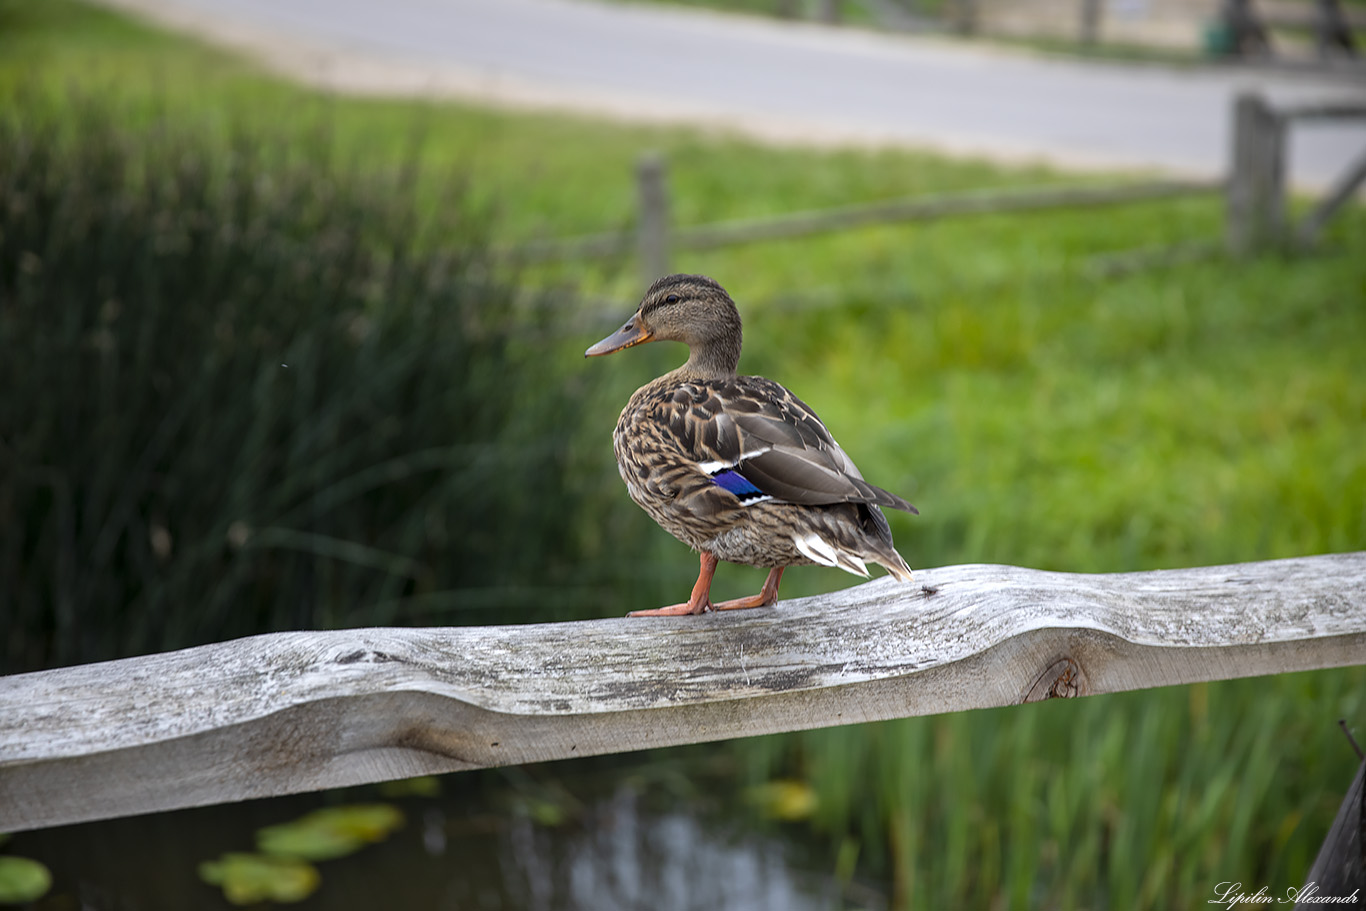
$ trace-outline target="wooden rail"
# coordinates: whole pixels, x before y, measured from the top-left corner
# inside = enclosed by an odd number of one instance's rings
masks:
[[[639,206],[636,232],[609,232],[522,244],[505,252],[527,262],[618,256],[630,250],[634,242],[641,252],[643,282],[647,285],[666,272],[671,249],[706,249],[738,244],[804,237],[877,225],[928,221],[950,217],[1117,205],[1204,193],[1213,194],[1224,191],[1223,180],[1157,180],[1097,186],[1069,186],[979,190],[887,200],[688,227],[670,228],[666,170],[657,154],[644,156],[637,168]]]
[[[775,608],[681,618],[601,620],[519,626],[276,633],[168,653],[0,678],[0,832],[413,776],[1118,691],[1366,663],[1366,552],[1224,566],[1110,575],[1078,575],[982,564],[920,570],[911,586],[884,578],[826,596],[782,602]]]
[[[1366,102],[1340,102],[1273,107],[1258,93],[1244,93],[1235,101],[1232,152],[1227,197],[1227,244],[1230,252],[1241,255],[1285,246],[1313,247],[1330,218],[1348,203],[1359,187],[1366,183],[1366,150],[1352,162],[1294,230],[1290,227],[1287,213],[1286,146],[1291,125],[1336,120],[1366,120]]]

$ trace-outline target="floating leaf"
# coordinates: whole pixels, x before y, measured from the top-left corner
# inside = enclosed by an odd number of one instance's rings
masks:
[[[221,887],[227,900],[236,905],[254,904],[262,901],[293,902],[301,901],[316,890],[321,878],[315,867],[301,859],[257,854],[230,852],[225,854],[218,860],[201,863],[198,869],[199,877],[208,884]]]
[[[557,827],[564,824],[569,817],[569,812],[558,802],[529,796],[525,801],[525,806],[531,817],[537,825],[545,827]]]
[[[403,814],[398,808],[387,804],[371,804],[327,808],[315,811],[291,822],[261,829],[257,834],[257,848],[266,854],[317,861],[338,858],[351,854],[368,844],[382,840],[403,824]]]
[[[799,821],[809,818],[816,808],[817,800],[816,792],[807,782],[790,779],[779,779],[749,789],[747,797],[766,817],[787,821]]]
[[[24,904],[38,899],[49,890],[52,884],[51,872],[41,863],[28,858],[9,856],[0,856],[0,904]]]
[[[438,776],[426,775],[386,782],[379,785],[379,793],[388,798],[395,798],[412,796],[419,797],[435,797],[440,795],[442,790],[441,780]]]
[[[258,830],[256,839],[258,850],[271,856],[319,861],[338,858],[351,854],[365,846],[366,841],[346,832],[315,826],[302,824],[298,821]]]

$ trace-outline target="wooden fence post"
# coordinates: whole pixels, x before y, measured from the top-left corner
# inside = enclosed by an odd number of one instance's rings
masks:
[[[1244,57],[1257,56],[1268,56],[1270,52],[1269,38],[1266,29],[1251,8],[1250,0],[1225,0],[1222,15],[1230,36],[1231,52],[1236,56]]]
[[[640,158],[637,165],[637,180],[639,203],[638,249],[643,278],[642,286],[647,287],[660,277],[669,274],[669,210],[664,159],[657,153],[648,153]]]
[[[1101,13],[1101,0],[1081,0],[1079,39],[1083,45],[1092,46],[1098,42],[1100,33]]]
[[[1352,58],[1356,56],[1356,49],[1351,27],[1342,10],[1339,0],[1317,0],[1316,7],[1317,19],[1315,29],[1315,37],[1316,49],[1320,58],[1325,59],[1338,52]]]
[[[973,35],[977,33],[978,28],[976,0],[953,0],[951,14],[954,29],[959,33],[965,35]]]
[[[1283,242],[1285,220],[1284,165],[1285,122],[1259,94],[1243,93],[1235,99],[1227,199],[1227,240],[1230,251],[1236,255],[1245,255]]]

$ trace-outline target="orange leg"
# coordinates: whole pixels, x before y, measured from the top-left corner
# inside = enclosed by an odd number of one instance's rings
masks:
[[[682,603],[656,609],[643,610],[630,612],[627,616],[631,617],[650,616],[670,616],[696,614],[701,614],[711,609],[709,594],[710,587],[719,559],[709,551],[702,551],[700,555],[700,567],[698,579],[694,585],[689,601]]]
[[[776,604],[779,584],[784,567],[776,567],[771,570],[761,590],[757,595],[726,601],[712,605],[713,610],[722,610],[741,609],[770,606]]]
[[[779,567],[771,570],[760,592],[756,595],[714,604],[710,601],[709,591],[719,559],[709,551],[701,551],[699,575],[693,588],[689,601],[661,608],[629,612],[629,617],[654,616],[671,616],[700,614],[708,611],[740,609],[774,605],[777,601],[777,592],[784,567]]]

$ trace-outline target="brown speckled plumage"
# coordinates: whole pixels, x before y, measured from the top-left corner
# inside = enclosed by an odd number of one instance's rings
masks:
[[[904,499],[867,483],[812,410],[783,386],[762,377],[736,375],[741,345],[741,324],[735,306],[722,287],[704,276],[672,275],[652,284],[636,313],[624,327],[588,350],[589,355],[609,353],[641,342],[666,339],[686,342],[690,350],[689,362],[639,389],[624,407],[613,435],[616,460],[631,497],[662,527],[703,555],[702,572],[690,602],[661,610],[665,613],[694,613],[711,608],[756,606],[773,602],[783,566],[821,563],[866,576],[865,562],[877,562],[903,582],[911,579],[910,569],[895,549],[882,506],[916,512]],[[716,559],[773,569],[763,595],[715,606],[708,597],[711,569]]]

